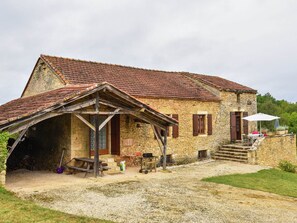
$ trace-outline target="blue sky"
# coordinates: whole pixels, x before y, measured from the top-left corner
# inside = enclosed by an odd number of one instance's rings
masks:
[[[0,104],[19,97],[40,54],[45,54],[139,67],[173,71],[186,71],[220,76],[257,89],[261,94],[269,92],[278,99],[285,99],[293,102],[297,101],[296,87],[297,75],[297,40],[297,1],[253,0],[211,0],[207,1],[193,0],[178,1],[172,0],[144,1],[144,0],[72,1],[67,0],[33,1],[0,0],[0,25],[1,29],[0,42]]]

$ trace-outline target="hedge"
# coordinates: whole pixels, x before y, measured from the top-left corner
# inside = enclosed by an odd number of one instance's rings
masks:
[[[7,148],[7,144],[9,137],[10,139],[10,134],[6,132],[0,132],[0,173],[4,170],[6,170],[6,161],[8,153]]]

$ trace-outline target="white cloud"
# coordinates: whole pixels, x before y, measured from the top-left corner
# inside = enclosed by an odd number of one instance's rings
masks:
[[[157,69],[189,71],[199,73],[215,74],[257,89],[262,93],[269,92],[277,98],[297,101],[295,93],[296,72],[297,44],[295,38],[297,34],[297,16],[295,12],[297,7],[297,2],[292,0],[282,1],[271,0],[261,1],[254,0],[198,1],[191,0],[183,1],[163,0],[159,1],[129,0],[117,1],[113,0],[105,1],[69,1],[65,0],[37,1],[29,0],[25,1],[4,0],[0,1],[0,25],[1,29],[0,42],[0,103],[19,97],[39,55],[43,53],[53,55],[69,57]]]

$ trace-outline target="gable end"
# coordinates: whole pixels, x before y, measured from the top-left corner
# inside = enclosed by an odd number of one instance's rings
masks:
[[[33,70],[24,90],[21,97],[26,97],[34,95],[48,91],[60,88],[66,85],[66,84],[47,64],[42,58],[39,58]]]

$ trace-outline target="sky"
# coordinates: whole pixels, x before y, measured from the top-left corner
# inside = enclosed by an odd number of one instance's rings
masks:
[[[173,71],[185,71],[219,76],[256,89],[259,93],[264,94],[268,92],[278,99],[283,99],[293,102],[297,102],[296,86],[297,80],[297,0],[191,0],[83,0],[28,0],[24,1],[14,0],[0,0],[0,105],[20,96],[40,54],[66,57],[145,68]]]

